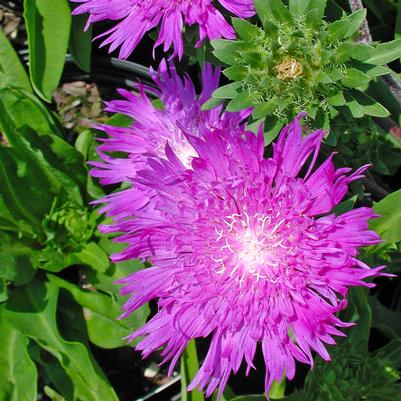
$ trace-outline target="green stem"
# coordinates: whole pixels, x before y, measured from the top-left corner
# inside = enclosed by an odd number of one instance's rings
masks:
[[[199,369],[199,365],[196,347],[195,340],[191,340],[184,351],[181,360],[181,397],[182,401],[204,401],[203,393],[196,389],[191,392],[187,392],[187,386],[193,379]]]

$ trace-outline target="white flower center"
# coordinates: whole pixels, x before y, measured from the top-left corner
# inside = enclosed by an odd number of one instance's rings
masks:
[[[213,260],[217,263],[216,272],[221,274],[225,273],[229,273],[230,277],[236,277],[241,283],[249,274],[257,279],[264,279],[273,283],[277,282],[278,270],[283,253],[288,251],[288,247],[283,244],[284,240],[277,233],[286,220],[283,219],[274,224],[269,216],[257,213],[251,217],[245,212],[240,215],[234,214],[225,218],[224,223],[225,227],[219,231],[216,227],[217,241],[219,245],[218,253],[219,257],[213,257]]]

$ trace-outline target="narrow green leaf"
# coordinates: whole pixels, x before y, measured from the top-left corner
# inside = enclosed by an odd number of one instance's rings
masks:
[[[195,376],[199,368],[199,365],[197,353],[195,340],[191,340],[187,345],[182,355],[181,360],[181,401],[204,401],[203,393],[196,389],[190,392],[187,391],[187,387],[192,380]]]
[[[89,72],[91,68],[92,42],[92,26],[91,24],[85,32],[84,30],[87,19],[87,15],[83,14],[73,16],[72,21],[71,34],[69,44],[69,50],[74,61],[83,71]]]
[[[381,43],[376,46],[373,55],[365,62],[369,64],[380,65],[389,63],[401,57],[401,38],[385,43]]]
[[[38,345],[57,358],[73,385],[74,393],[70,400],[99,401],[99,393],[103,401],[118,401],[118,398],[86,346],[82,343],[67,341],[62,338],[59,332],[56,321],[56,313],[59,289],[56,285],[48,282],[44,283],[38,280],[33,280],[28,285],[14,289],[12,296],[7,303],[4,313],[5,318],[18,330],[25,336],[35,341]]]
[[[4,34],[0,29],[0,88],[7,87],[18,87],[30,92],[32,91],[32,89],[28,76],[17,55],[15,51],[10,43]]]
[[[24,16],[28,35],[29,57],[29,65],[31,81],[34,88],[38,95],[50,103],[53,91],[54,91],[58,85],[63,69],[70,35],[71,21],[71,11],[69,5],[68,0],[24,0]]]
[[[281,0],[255,0],[254,2],[257,13],[264,26],[268,21],[274,20],[282,22],[291,22],[292,18],[290,13],[288,9]]]
[[[0,401],[37,401],[37,370],[28,353],[28,339],[11,325],[4,316],[4,305],[0,305],[0,349],[2,350],[0,354]]]
[[[396,368],[400,368],[401,366],[401,339],[394,339],[389,343],[375,352],[375,356],[379,357],[380,359],[388,361],[393,364]]]

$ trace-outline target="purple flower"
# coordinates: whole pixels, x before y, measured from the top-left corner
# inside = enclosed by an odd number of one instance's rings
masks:
[[[213,91],[219,86],[220,70],[206,63],[202,72],[202,90],[198,99],[194,85],[188,76],[181,80],[172,63],[168,65],[163,59],[157,72],[151,70],[151,76],[159,89],[138,84],[139,95],[122,89],[118,91],[125,100],[116,100],[106,103],[106,111],[123,114],[132,118],[134,122],[128,127],[118,127],[105,124],[97,127],[108,134],[108,138],[99,138],[103,143],[96,149],[103,161],[90,163],[94,166],[90,174],[99,178],[102,184],[132,183],[138,171],[144,168],[151,154],[160,158],[167,158],[165,151],[167,142],[184,166],[190,168],[192,159],[198,156],[188,137],[202,137],[203,132],[218,129],[228,130],[235,135],[240,135],[243,130],[242,121],[251,114],[251,109],[234,113],[222,112],[222,106],[206,111],[201,110],[202,105],[209,99]],[[135,187],[131,187],[121,192],[114,193],[96,203],[108,203],[102,210],[117,220],[131,216],[133,208],[140,208],[154,196],[154,190],[137,183]],[[157,109],[146,95],[146,91],[152,93],[162,101],[164,109]],[[108,152],[121,152],[128,156],[120,158],[109,156]],[[191,134],[184,134],[183,129]]]
[[[198,24],[200,37],[197,46],[207,37],[211,40],[221,38],[234,39],[235,35],[233,28],[228,24],[222,15],[212,3],[212,0],[72,0],[70,1],[84,3],[74,10],[73,14],[90,13],[87,26],[92,23],[104,20],[116,20],[120,21],[112,28],[98,37],[107,36],[102,45],[110,45],[110,52],[121,46],[119,57],[126,60],[146,33],[160,24],[159,35],[154,47],[156,47],[163,43],[165,52],[173,45],[174,49],[173,58],[177,55],[181,58],[183,54],[183,46],[182,33],[184,22],[187,26]],[[235,15],[245,18],[254,15],[253,0],[219,0],[220,4]]]
[[[171,360],[170,373],[189,340],[210,335],[211,341],[206,358],[189,388],[205,389],[209,397],[218,386],[220,396],[231,373],[236,373],[243,362],[251,369],[256,348],[260,343],[266,366],[266,393],[274,380],[280,380],[284,374],[290,379],[294,378],[296,361],[313,364],[312,350],[316,351],[323,359],[330,360],[325,344],[335,344],[334,336],[344,336],[339,329],[352,325],[340,320],[335,314],[346,306],[346,294],[350,286],[374,286],[363,279],[382,275],[383,266],[371,269],[358,259],[358,247],[380,243],[379,236],[368,229],[368,220],[376,216],[370,208],[359,208],[337,216],[329,211],[346,196],[349,183],[360,178],[367,165],[352,173],[349,168],[335,169],[331,156],[318,168],[314,167],[324,133],[320,130],[303,138],[300,115],[280,133],[271,158],[264,159],[263,130],[256,135],[241,128],[241,132],[217,128],[206,131],[200,136],[186,136],[195,153],[189,167],[175,150],[173,142],[167,141],[164,157],[150,156],[142,171],[137,171],[132,181],[155,192],[154,199],[139,208],[126,209],[126,218],[115,222],[108,230],[123,233],[117,240],[128,244],[125,250],[113,257],[115,262],[135,258],[151,261],[153,267],[137,272],[122,280],[122,294],[131,295],[124,307],[126,317],[147,301],[158,298],[158,313],[128,339],[144,336],[136,347],[145,357],[162,347],[164,360]]]

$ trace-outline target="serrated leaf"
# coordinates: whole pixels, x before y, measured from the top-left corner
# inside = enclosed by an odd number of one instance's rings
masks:
[[[68,0],[24,0],[24,16],[27,29],[29,54],[29,65],[31,81],[36,92],[40,97],[49,102],[51,101],[52,94],[58,85],[64,66],[67,49],[70,35],[71,21],[71,11],[69,5]]]
[[[373,55],[365,62],[369,64],[380,65],[389,63],[401,57],[401,38],[385,43],[381,43],[376,46]]]
[[[2,351],[0,354],[0,401],[37,401],[37,370],[28,353],[28,339],[11,325],[4,316],[4,305],[0,305],[0,348]]]
[[[74,393],[71,401],[83,400],[88,401],[98,401],[100,393],[103,401],[119,401],[103,373],[90,353],[89,349],[82,343],[67,341],[62,338],[59,332],[56,321],[56,311],[59,291],[57,286],[49,282],[45,283],[38,280],[34,280],[24,287],[14,289],[13,295],[6,304],[4,315],[9,322],[25,336],[33,340],[41,347],[54,356],[59,362],[72,383]]]

